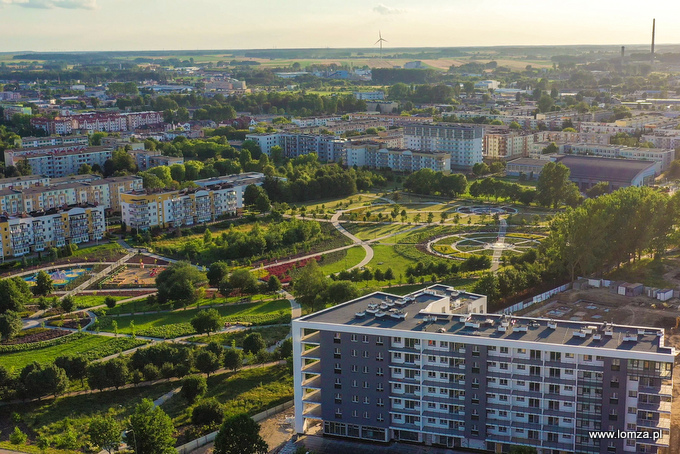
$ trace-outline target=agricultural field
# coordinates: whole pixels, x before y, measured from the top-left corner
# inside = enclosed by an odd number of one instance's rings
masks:
[[[134,330],[137,335],[162,338],[172,338],[196,333],[189,321],[197,314],[198,310],[194,309],[188,309],[153,314],[137,315],[128,315],[116,317],[105,316],[101,318],[100,330],[108,332],[114,332],[113,320],[117,325],[117,333],[132,334],[133,328],[130,323],[134,321]],[[262,325],[285,323],[290,323],[290,304],[287,299],[272,301],[229,305],[215,308],[223,318],[223,322],[240,323],[246,323]]]
[[[57,339],[62,343],[42,348],[33,349],[31,344],[22,344],[15,346],[22,349],[13,352],[0,354],[0,364],[17,373],[25,366],[35,361],[44,364],[53,362],[57,357],[67,355],[81,355],[91,360],[97,359],[145,344],[147,341],[128,338],[114,338],[82,333],[75,333],[65,337]]]
[[[187,340],[191,342],[200,342],[202,343],[217,342],[222,345],[231,346],[233,340],[237,347],[242,347],[244,339],[250,334],[256,332],[261,334],[265,342],[268,347],[275,345],[279,341],[284,339],[290,332],[290,326],[269,326],[237,331],[220,333],[193,337]]]

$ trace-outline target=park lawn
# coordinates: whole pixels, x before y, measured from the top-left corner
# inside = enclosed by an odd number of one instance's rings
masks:
[[[81,309],[88,308],[105,304],[105,299],[109,296],[113,297],[117,301],[131,298],[128,296],[118,296],[102,294],[89,294],[87,295],[79,296],[75,296],[75,305],[76,309]]]
[[[119,252],[124,252],[124,249],[117,243],[106,243],[88,247],[80,248],[75,251],[71,257],[74,258],[82,258],[94,255]]]
[[[394,235],[412,229],[414,226],[398,224],[356,224],[349,223],[341,225],[350,232],[362,240],[371,240],[389,235]]]
[[[53,362],[57,357],[67,355],[82,355],[91,360],[97,359],[142,345],[146,344],[147,341],[137,339],[123,338],[115,338],[81,333],[79,334],[73,334],[73,340],[68,342],[39,349],[27,351],[22,351],[0,354],[0,365],[5,367],[18,373],[25,366],[35,361],[42,364],[47,364]]]
[[[1,439],[6,440],[16,424],[11,419],[11,415],[16,412],[22,416],[22,430],[29,435],[29,441],[34,441],[37,435],[33,428],[38,428],[38,433],[52,436],[62,433],[64,421],[68,421],[80,438],[87,432],[87,426],[90,418],[96,415],[109,413],[118,419],[122,420],[132,415],[136,406],[145,398],[155,400],[178,386],[177,382],[165,382],[149,386],[101,392],[94,392],[82,395],[63,397],[46,401],[7,405],[0,413],[0,428],[2,432]],[[26,451],[32,453],[36,451]]]
[[[151,245],[154,247],[171,248],[176,247],[180,244],[194,240],[203,240],[204,232],[199,233],[193,233],[185,236],[177,237],[171,237],[152,241]],[[254,227],[255,223],[246,223],[246,224],[233,225],[233,229],[237,231],[248,232]],[[221,234],[221,232],[229,230],[229,227],[220,227],[217,225],[206,226],[208,227],[214,237]],[[263,222],[258,225],[266,231],[267,223]]]
[[[294,204],[299,207],[305,206],[307,213],[309,213],[314,210],[323,210],[322,206],[325,206],[325,210],[333,213],[338,210],[343,210],[373,205],[371,204],[378,199],[376,194],[369,195],[355,194],[356,195],[338,199],[338,198],[313,201]],[[295,214],[300,214],[299,209]]]
[[[234,340],[237,347],[243,347],[243,340],[250,334],[256,332],[261,334],[265,342],[268,347],[274,345],[279,341],[284,339],[290,332],[290,327],[286,325],[284,326],[273,326],[259,327],[237,331],[220,333],[209,335],[196,336],[186,340],[193,342],[198,342],[202,343],[217,342],[222,345],[230,346]]]
[[[199,312],[196,308],[151,314],[139,315],[126,315],[102,320],[101,331],[114,332],[111,321],[115,320],[117,324],[119,333],[131,334],[130,322],[134,321],[135,331],[140,336],[145,335],[144,332],[172,325],[182,325],[189,324],[190,320]],[[215,308],[223,318],[225,322],[243,322],[257,324],[271,324],[279,321],[287,315],[290,321],[290,303],[285,299],[264,302],[237,304]],[[186,334],[190,334],[195,331],[189,326]]]
[[[330,263],[320,262],[323,263],[320,267],[323,272],[327,275],[334,274],[344,270],[346,270],[360,263],[365,258],[366,254],[364,250],[360,245],[349,249],[344,250],[344,257]]]
[[[674,288],[674,284],[667,281],[662,277],[665,271],[664,263],[670,265],[670,261],[664,259],[658,260],[654,260],[650,258],[644,258],[633,263],[629,263],[624,265],[620,268],[608,274],[607,279],[618,281],[625,281],[631,283],[641,283],[647,286],[665,289],[666,288]]]
[[[368,265],[373,271],[380,269],[384,271],[391,267],[395,277],[397,280],[401,274],[406,279],[406,270],[409,265],[415,266],[417,262],[404,257],[396,252],[393,246],[381,245],[373,245],[374,257]]]
[[[293,399],[293,377],[285,366],[270,366],[239,371],[232,373],[216,375],[208,378],[208,391],[205,398],[215,398],[220,402],[224,404],[225,416],[229,417],[239,413],[245,413],[253,415]],[[179,395],[175,395],[161,406],[172,419],[177,428],[189,424],[192,406],[188,406],[185,400]]]

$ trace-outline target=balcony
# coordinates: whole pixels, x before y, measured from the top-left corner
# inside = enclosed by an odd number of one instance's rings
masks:
[[[302,367],[302,371],[303,373],[312,374],[320,374],[321,372],[321,361],[317,361],[310,364],[306,365]]]
[[[302,385],[303,388],[316,389],[321,389],[322,387],[322,379],[320,375],[314,375],[313,378],[307,379],[308,380],[303,380]]]
[[[303,351],[302,356],[303,358],[312,359],[320,359],[320,347],[318,346],[312,349]]]
[[[302,399],[303,403],[316,404],[321,404],[321,390],[316,390],[316,391],[304,394]]]
[[[670,429],[671,423],[670,418],[665,418],[657,420],[647,420],[637,419],[637,426],[643,428],[669,429]]]
[[[646,403],[640,403],[639,401],[637,406],[638,410],[645,410],[657,412],[670,413],[671,411],[671,402]]]
[[[315,405],[311,408],[303,410],[303,418],[323,420],[322,419],[322,410],[320,405]]]

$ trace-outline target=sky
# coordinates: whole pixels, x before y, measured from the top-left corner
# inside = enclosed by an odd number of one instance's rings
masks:
[[[680,12],[680,2],[673,0],[656,0],[646,3],[629,0],[548,0],[541,2],[525,0],[263,0],[236,1],[232,0],[0,0],[0,52],[37,51],[246,49],[263,48],[373,47],[380,29],[387,42],[384,47],[438,47],[507,45],[646,44],[650,42],[652,17],[657,19],[657,43],[680,43],[680,28],[676,25]]]

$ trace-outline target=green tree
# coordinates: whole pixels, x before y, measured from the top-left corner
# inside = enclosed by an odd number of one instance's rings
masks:
[[[174,428],[171,418],[159,407],[154,406],[153,402],[148,399],[144,399],[136,408],[134,413],[130,418],[131,434],[126,437],[129,446],[134,447],[136,454],[172,454],[177,452],[174,447],[175,439],[173,436]]]
[[[163,272],[159,273],[156,279],[156,286],[158,290],[157,299],[160,305],[170,302],[174,302],[186,306],[196,302],[196,289],[207,282],[206,275],[190,264],[185,262],[176,262],[166,268]]]
[[[228,295],[232,289],[237,289],[240,293],[251,294],[258,292],[258,283],[256,278],[253,273],[248,270],[240,269],[241,270],[236,270],[226,279],[220,284],[220,292],[224,295]]]
[[[0,338],[7,340],[11,339],[17,335],[21,330],[23,326],[20,314],[16,312],[12,311],[7,311],[0,315]]]
[[[240,414],[228,418],[224,420],[215,440],[215,454],[265,454],[269,451],[267,444],[259,434],[260,428],[259,424],[254,421],[246,414]]]
[[[604,181],[596,184],[590,188],[586,191],[586,195],[590,198],[595,198],[601,195],[608,193],[610,184],[609,182],[604,182]]]
[[[11,444],[16,445],[21,445],[26,444],[27,439],[27,435],[20,430],[19,427],[15,426],[14,431],[10,435],[9,439]]]
[[[207,385],[207,381],[205,377],[198,375],[191,375],[183,378],[180,394],[189,404],[193,404],[197,398],[201,397],[206,394],[208,389]]]
[[[243,351],[247,353],[256,354],[265,349],[266,345],[262,336],[259,332],[252,332],[246,336],[243,341]]]
[[[552,108],[554,105],[554,100],[550,95],[546,94],[542,94],[537,104],[538,107],[541,112],[549,112]]]
[[[122,440],[122,430],[121,426],[116,419],[108,415],[104,416],[97,415],[92,418],[89,423],[87,432],[92,443],[100,449],[106,450],[110,454],[114,451],[118,450]]]
[[[200,372],[205,373],[208,377],[212,373],[218,370],[220,366],[220,358],[216,354],[209,350],[203,349],[196,355],[195,360],[196,367]]]
[[[225,350],[224,355],[223,363],[225,368],[232,370],[239,369],[243,365],[242,355],[241,351],[234,348]]]
[[[218,261],[210,264],[206,275],[210,286],[213,287],[218,287],[224,278],[228,276],[229,272],[229,267],[227,263],[222,261]]]
[[[280,281],[277,276],[273,275],[271,275],[268,280],[267,283],[267,289],[270,293],[274,293],[279,291],[282,287],[282,285]]]
[[[300,272],[297,278],[293,283],[293,293],[297,300],[303,305],[309,307],[313,312],[316,303],[320,302],[321,297],[328,285],[328,280],[316,261],[312,259]]]
[[[34,288],[34,294],[41,296],[46,296],[52,293],[53,289],[53,281],[50,275],[42,270],[37,273],[36,279],[36,284]]]
[[[61,299],[60,305],[61,309],[66,313],[71,313],[75,305],[75,300],[73,296],[72,295],[68,295]]]
[[[130,375],[127,360],[121,357],[116,357],[104,363],[105,367],[105,372],[110,386],[113,386],[117,389],[126,384]]]
[[[19,277],[0,279],[0,295],[3,295],[0,299],[0,314],[9,311],[22,312],[27,304],[31,301],[33,295],[26,281]]]
[[[199,334],[208,333],[215,332],[219,330],[221,326],[221,317],[219,313],[216,309],[211,309],[207,310],[200,310],[190,321],[192,326]]]
[[[536,201],[543,206],[557,208],[560,204],[565,203],[571,204],[575,202],[577,203],[580,196],[576,185],[569,180],[570,172],[565,165],[560,163],[548,162],[544,167],[538,179],[536,187]]]
[[[254,208],[258,211],[262,213],[268,212],[271,208],[271,204],[268,196],[265,192],[261,192],[257,197],[254,204]]]

